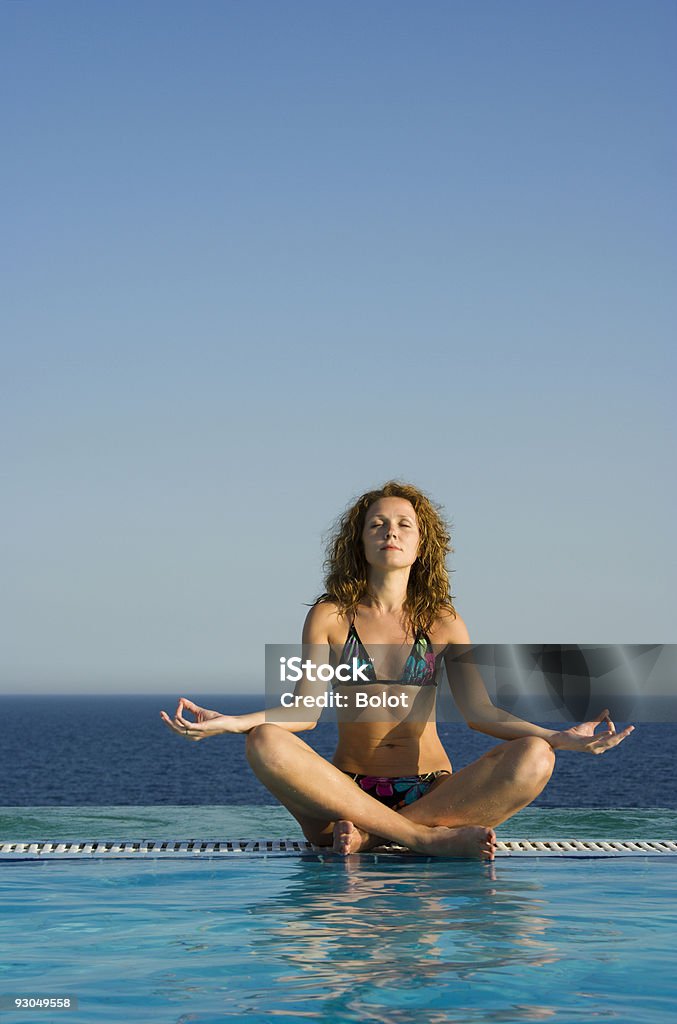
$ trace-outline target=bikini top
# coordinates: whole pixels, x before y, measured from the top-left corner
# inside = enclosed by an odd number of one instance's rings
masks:
[[[353,666],[353,659],[356,659],[356,668],[362,669],[369,682],[377,683],[396,682],[401,685],[411,685],[420,686],[437,685],[436,672],[436,660],[431,641],[425,633],[418,633],[403,669],[403,677],[399,680],[377,680],[373,662],[360,639],[353,620],[338,663]],[[360,685],[360,680],[355,681],[351,680],[343,681],[341,685]],[[332,685],[337,686],[336,681]]]

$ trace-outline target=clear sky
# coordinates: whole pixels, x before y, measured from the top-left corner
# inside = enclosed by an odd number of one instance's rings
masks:
[[[319,1],[27,0],[1,3],[3,274],[0,426],[2,435],[0,685],[1,691],[199,693],[261,686],[265,643],[295,643],[309,602],[321,591],[322,535],[353,496],[394,476],[413,482],[443,505],[454,526],[453,592],[476,642],[656,643],[675,642],[675,135],[674,128],[676,5],[664,0],[519,0]]]

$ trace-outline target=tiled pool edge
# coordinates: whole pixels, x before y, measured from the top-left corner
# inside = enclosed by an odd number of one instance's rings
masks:
[[[24,842],[0,841],[0,862],[35,861],[91,860],[188,859],[200,858],[215,859],[241,857],[310,857],[334,860],[338,857],[325,847],[319,847],[297,839],[242,839],[238,840],[195,840],[191,841],[165,840],[74,841]],[[516,840],[497,840],[496,857],[559,857],[576,858],[677,856],[677,841],[661,839],[641,840]],[[394,845],[373,850],[359,857],[390,859],[403,856],[431,861],[456,858],[437,858],[411,854],[403,848]]]

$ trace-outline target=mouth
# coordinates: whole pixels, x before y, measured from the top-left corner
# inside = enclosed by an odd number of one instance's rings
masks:
[[[379,550],[399,550],[397,551],[403,550],[400,548],[392,545],[388,545],[383,547]]]

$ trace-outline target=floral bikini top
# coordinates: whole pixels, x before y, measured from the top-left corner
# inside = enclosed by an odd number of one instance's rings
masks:
[[[379,683],[396,682],[401,685],[411,685],[420,686],[437,685],[436,672],[436,660],[431,641],[425,633],[418,633],[403,669],[403,677],[399,680],[377,680],[373,662],[360,639],[353,620],[338,663],[352,665],[353,659],[357,659],[357,668],[363,668],[369,682]],[[351,679],[341,685],[357,685]]]

